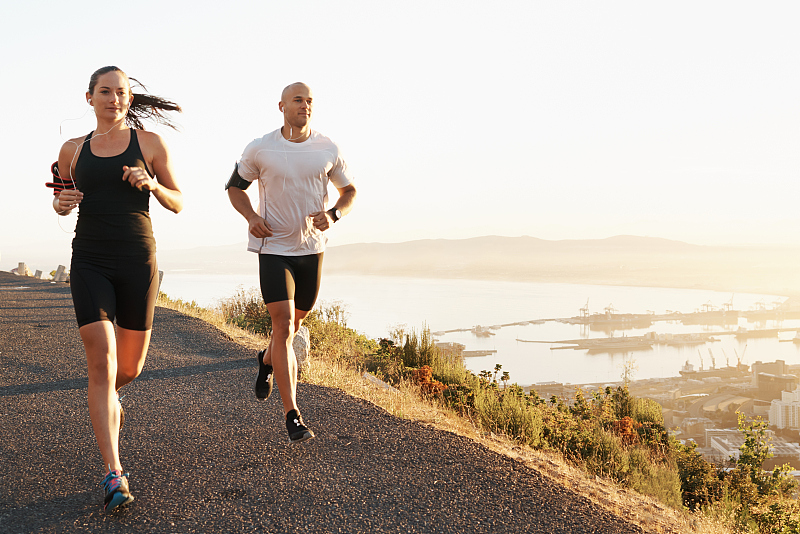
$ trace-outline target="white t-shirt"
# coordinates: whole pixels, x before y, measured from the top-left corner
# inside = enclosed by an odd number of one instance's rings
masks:
[[[252,252],[293,256],[316,254],[324,251],[327,239],[324,233],[314,228],[310,213],[327,210],[327,189],[329,180],[337,189],[352,184],[352,177],[337,145],[327,137],[313,130],[309,138],[301,143],[287,141],[278,129],[252,142],[246,147],[238,164],[238,173],[245,180],[252,182],[257,179],[259,188],[259,215],[265,219],[272,229],[273,237],[258,238],[249,233],[248,250]]]

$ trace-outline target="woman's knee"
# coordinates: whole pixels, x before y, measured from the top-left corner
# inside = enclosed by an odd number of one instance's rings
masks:
[[[95,383],[102,382],[114,382],[117,372],[113,354],[105,353],[107,354],[93,354],[87,355],[87,367],[89,380]]]
[[[142,368],[134,366],[118,366],[116,378],[118,383],[126,384],[132,381],[136,378],[141,374]]]

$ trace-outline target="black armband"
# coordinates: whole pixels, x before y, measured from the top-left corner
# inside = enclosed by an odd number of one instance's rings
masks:
[[[225,186],[225,190],[227,190],[231,187],[235,187],[244,190],[245,190],[253,183],[243,179],[238,173],[238,163],[234,169],[233,173],[228,181]]]

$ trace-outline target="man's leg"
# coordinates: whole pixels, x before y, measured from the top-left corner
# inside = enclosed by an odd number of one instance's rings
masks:
[[[265,364],[273,365],[274,379],[280,392],[285,414],[292,410],[298,410],[296,401],[297,364],[292,345],[295,332],[295,314],[294,301],[288,300],[266,304],[272,320],[272,334],[267,352],[264,359]]]
[[[293,336],[297,334],[304,318],[308,315],[309,311],[295,309],[294,314],[294,325]],[[263,353],[262,363],[272,366],[272,348],[275,337],[273,334],[270,339],[267,349]],[[295,392],[296,390],[296,378],[295,380]],[[293,337],[292,342],[293,344]]]
[[[274,378],[280,392],[286,419],[286,426],[291,443],[303,442],[314,437],[314,433],[309,430],[305,425],[296,402],[297,368],[297,362],[292,346],[294,335],[302,319],[296,321],[294,302],[290,300],[267,304],[268,310],[272,318],[273,330],[270,346],[271,364],[273,368]]]

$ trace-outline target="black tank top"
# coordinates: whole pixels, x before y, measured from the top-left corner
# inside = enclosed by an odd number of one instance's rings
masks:
[[[154,254],[155,245],[149,213],[149,190],[141,191],[122,180],[123,166],[140,167],[149,174],[138,141],[135,129],[130,129],[130,142],[125,151],[119,155],[108,157],[99,157],[92,153],[90,143],[93,132],[88,135],[75,166],[76,187],[85,195],[79,205],[79,211],[72,251],[105,256],[134,256]]]

